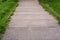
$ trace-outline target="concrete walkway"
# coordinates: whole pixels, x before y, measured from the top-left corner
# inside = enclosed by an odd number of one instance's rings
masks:
[[[44,11],[44,10],[41,6],[41,4],[40,6],[37,0],[21,0],[19,3],[19,5],[16,9],[13,16],[11,18],[11,22],[10,20],[9,26],[6,31],[4,35],[3,40],[60,40],[60,27],[55,19],[50,15],[49,14],[48,12]]]

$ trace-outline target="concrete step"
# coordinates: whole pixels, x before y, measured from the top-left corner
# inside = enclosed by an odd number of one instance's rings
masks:
[[[30,15],[28,14],[33,15],[49,15],[49,13],[45,12],[44,14],[44,11],[40,11],[38,12],[14,12],[14,15]]]
[[[19,19],[17,20],[21,19],[23,20],[26,19],[30,19],[35,20],[38,19],[36,20],[45,19],[50,20],[54,20],[54,19],[51,15],[47,15],[43,14],[44,15],[32,14],[23,14],[19,15],[18,14],[11,16],[11,19],[14,20]]]
[[[13,20],[15,21],[12,20],[9,25],[9,27],[57,27],[58,25],[55,21],[51,20]],[[55,24],[56,24],[56,25],[55,26]]]
[[[39,8],[19,8],[21,9],[18,8],[14,11],[17,12],[38,12],[43,11]]]
[[[60,30],[59,32],[60,28],[47,28],[35,27],[30,27],[32,28],[28,27],[9,27],[7,30],[5,35],[3,36],[5,36],[3,40],[60,40]]]

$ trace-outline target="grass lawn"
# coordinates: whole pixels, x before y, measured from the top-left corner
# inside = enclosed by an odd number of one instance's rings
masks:
[[[16,8],[18,1],[19,0],[0,0],[0,40],[1,40],[2,34],[4,34],[4,32],[6,28],[10,17],[13,13],[15,8]]]
[[[39,2],[43,7],[44,9],[45,7],[45,10],[49,12],[49,13],[55,17],[59,24],[60,24],[60,0],[38,0]]]

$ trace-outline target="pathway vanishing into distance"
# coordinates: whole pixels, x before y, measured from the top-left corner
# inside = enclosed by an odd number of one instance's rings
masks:
[[[19,3],[19,5],[16,9],[13,16],[11,16],[11,20],[9,24],[9,26],[6,31],[4,35],[3,40],[60,40],[60,27],[55,19],[50,15],[49,14],[48,12],[44,11],[44,10],[41,6],[41,4],[40,6],[37,0],[21,0]]]

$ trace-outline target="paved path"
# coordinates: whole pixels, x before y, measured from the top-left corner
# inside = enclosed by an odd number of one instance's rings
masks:
[[[41,6],[41,4],[40,6],[37,0],[21,0],[19,3],[19,5],[16,9],[13,16],[11,18],[11,23],[10,21],[9,26],[6,31],[4,35],[3,40],[60,40],[60,26],[58,26],[58,24],[56,20],[50,15],[49,14],[48,12],[44,11],[44,10]]]

